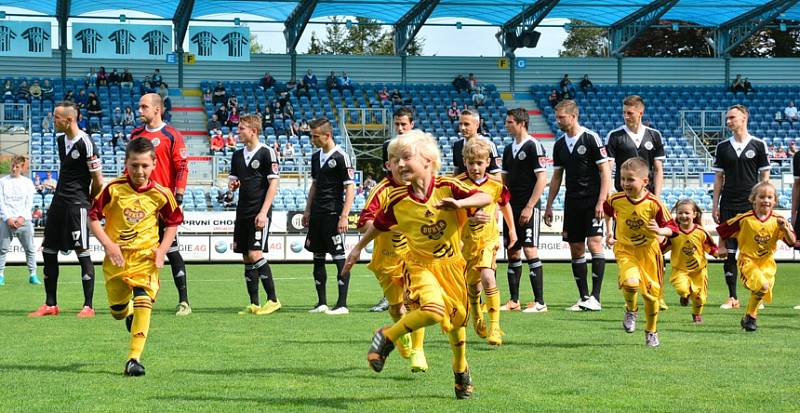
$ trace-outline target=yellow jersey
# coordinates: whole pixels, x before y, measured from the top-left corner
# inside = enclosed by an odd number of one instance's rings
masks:
[[[677,228],[674,237],[670,239],[671,247],[671,265],[674,270],[680,270],[688,272],[695,272],[703,269],[707,267],[707,262],[706,253],[711,254],[716,254],[718,247],[711,237],[702,226],[695,224],[687,232],[680,228],[678,224],[673,221],[672,225]]]
[[[411,191],[411,187],[396,187],[388,190],[386,204],[377,215],[373,224],[380,231],[396,231],[406,235],[410,252],[435,259],[461,257],[461,229],[464,222],[464,214],[457,211],[439,209],[435,207],[443,198],[464,199],[479,191],[470,188],[460,181],[451,177],[435,176],[424,198],[417,198]]]
[[[469,247],[471,243],[472,245],[485,243],[498,242],[499,231],[497,221],[497,214],[498,206],[502,206],[507,205],[510,199],[510,193],[506,186],[488,176],[487,175],[483,181],[479,183],[471,179],[467,173],[462,173],[455,177],[469,188],[479,190],[490,195],[492,199],[492,203],[480,209],[491,217],[488,223],[470,223],[465,228],[463,232],[462,238],[465,244],[465,250],[470,251]]]
[[[170,190],[158,184],[151,180],[138,189],[132,186],[127,175],[112,180],[94,200],[89,215],[90,219],[98,221],[106,218],[104,229],[111,240],[120,245],[121,250],[147,250],[155,248],[159,245],[158,222],[159,215],[167,227],[176,226],[183,222],[183,215]]]
[[[657,234],[646,228],[651,219],[655,219],[660,227],[670,227],[674,234],[677,230],[670,224],[671,218],[669,211],[663,203],[651,193],[647,192],[644,197],[637,201],[633,201],[623,192],[618,192],[609,196],[603,206],[605,214],[615,218],[614,238],[620,246],[636,248],[645,246],[657,241],[656,238]]]
[[[368,221],[374,221],[377,214],[388,202],[388,197],[391,189],[396,188],[404,188],[404,186],[394,181],[391,176],[387,176],[376,185],[370,192],[365,205],[360,214],[357,226],[362,227]],[[391,260],[397,259],[398,256],[407,250],[408,244],[405,235],[395,232],[381,232],[375,239],[373,245],[373,260],[377,257],[385,258]]]
[[[777,248],[777,242],[781,238],[788,245],[793,245],[785,238],[780,237],[785,235],[778,225],[777,217],[772,213],[764,219],[759,219],[753,210],[739,214],[717,227],[717,231],[722,239],[726,239],[734,237],[738,240],[738,246],[739,256],[755,259],[771,258]],[[787,222],[787,231],[792,231]]]

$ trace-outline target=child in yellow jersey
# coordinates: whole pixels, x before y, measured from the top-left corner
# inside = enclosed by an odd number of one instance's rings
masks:
[[[675,224],[677,230],[674,237],[666,242],[665,251],[671,249],[671,261],[672,273],[669,282],[674,286],[680,297],[681,306],[687,306],[691,297],[693,303],[692,310],[692,319],[695,324],[703,324],[702,311],[707,299],[708,289],[707,264],[706,253],[716,257],[718,252],[717,245],[702,226],[702,212],[697,204],[692,199],[680,199],[673,209]]]
[[[389,305],[388,311],[393,321],[398,322],[406,312],[403,304],[404,288],[402,265],[400,258],[408,249],[408,243],[404,235],[391,232],[380,232],[374,240],[372,258],[367,268],[374,273],[383,290],[386,299]],[[371,190],[366,202],[366,206],[362,209],[357,226],[360,232],[365,232],[373,226],[373,222],[380,209],[388,203],[388,196],[393,188],[405,187],[394,177],[398,176],[398,167],[396,159],[391,159],[384,165],[391,172]],[[422,327],[411,334],[403,334],[397,341],[399,354],[404,358],[410,358],[412,372],[427,372],[428,367],[423,348],[424,331]]]
[[[769,181],[762,181],[754,186],[749,197],[754,210],[737,215],[717,227],[720,238],[720,256],[727,256],[727,251],[722,240],[735,237],[739,244],[737,264],[743,285],[751,291],[751,295],[746,312],[741,321],[742,329],[751,332],[757,330],[757,314],[759,306],[764,301],[770,304],[777,269],[774,256],[779,238],[789,246],[794,246],[796,239],[793,231],[785,218],[772,212],[778,199],[775,187]]]
[[[407,186],[391,189],[387,203],[379,212],[370,228],[353,248],[346,262],[345,271],[349,271],[357,261],[363,248],[381,231],[395,231],[407,236],[409,250],[402,256],[406,303],[410,311],[395,324],[378,330],[374,336],[367,357],[371,368],[379,373],[400,336],[426,326],[438,323],[448,335],[453,355],[456,397],[460,399],[470,398],[472,393],[472,381],[466,358],[466,338],[467,302],[465,264],[461,251],[460,231],[465,219],[456,209],[482,208],[492,201],[488,194],[468,188],[455,178],[436,176],[441,163],[438,146],[431,135],[415,130],[394,139],[389,146],[389,157],[398,162],[398,176]]]
[[[496,255],[500,247],[496,214],[498,206],[509,229],[510,245],[517,241],[512,211],[509,203],[510,193],[506,187],[486,174],[486,170],[489,165],[492,149],[488,141],[481,139],[469,139],[464,146],[463,157],[467,172],[456,177],[468,186],[489,194],[493,202],[481,210],[488,216],[486,221],[470,219],[462,234],[463,250],[467,264],[467,282],[469,301],[469,311],[477,334],[482,338],[487,338],[490,345],[501,346],[503,333],[500,327],[500,298],[495,279]],[[489,322],[489,326],[487,330],[479,300],[481,288],[485,291]]]
[[[148,334],[152,307],[159,289],[159,269],[163,267],[165,257],[174,239],[178,226],[183,220],[183,215],[170,190],[149,179],[155,165],[155,148],[147,138],[136,138],[127,145],[125,165],[128,174],[109,183],[95,199],[89,213],[91,230],[106,251],[103,266],[106,288],[112,316],[117,320],[125,319],[127,328],[131,335],[130,350],[124,373],[131,376],[145,375],[145,370],[139,360]],[[159,244],[158,223],[160,217],[166,226],[163,238]],[[105,218],[105,228],[99,222]]]
[[[648,347],[657,347],[660,343],[656,327],[659,308],[659,298],[663,283],[663,255],[661,254],[658,236],[670,237],[674,234],[669,223],[671,218],[669,212],[660,200],[646,189],[649,179],[649,169],[645,160],[638,158],[632,158],[621,164],[620,171],[623,191],[610,195],[603,206],[606,216],[607,244],[613,247],[619,270],[618,282],[626,303],[623,325],[625,331],[631,334],[635,331],[638,307],[637,297],[640,292],[644,300],[646,317],[645,342]],[[612,232],[611,218],[615,219],[616,225]]]

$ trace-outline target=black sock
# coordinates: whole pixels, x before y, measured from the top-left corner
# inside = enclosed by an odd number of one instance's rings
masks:
[[[46,294],[46,305],[51,306],[57,305],[57,283],[59,275],[59,268],[57,252],[43,252],[44,263],[44,267],[43,271],[44,275],[44,283]]]
[[[276,293],[270,265],[265,258],[263,258],[255,263],[254,266],[258,273],[258,276],[265,291],[267,295],[268,301],[277,301]]]
[[[347,299],[349,283],[349,274],[342,274],[342,270],[344,265],[345,260],[342,258],[334,259],[337,269],[337,275],[338,297],[337,302],[335,307],[347,307]]]
[[[533,290],[535,303],[544,304],[543,293],[543,271],[542,264],[539,258],[534,258],[527,261],[530,273],[530,277],[531,285]]]
[[[87,251],[77,254],[81,269],[81,277],[84,296],[84,306],[92,307],[95,278],[95,271],[89,251]]]
[[[256,305],[260,305],[259,291],[258,284],[258,275],[257,270],[253,269],[253,264],[245,264],[244,267],[245,268],[244,275],[246,283],[246,286],[250,301],[250,303]]]
[[[603,252],[598,254],[592,254],[592,290],[591,294],[599,303],[603,279],[604,278],[605,264],[606,261]]]
[[[314,257],[314,265],[313,274],[315,285],[316,290],[318,297],[318,301],[317,306],[321,305],[325,305],[327,303],[326,296],[326,287],[327,275],[325,265],[325,258],[320,258]]]
[[[182,257],[179,251],[168,252],[167,256],[169,260],[175,285],[177,289],[179,297],[179,302],[188,302],[186,268]]]
[[[729,293],[729,297],[738,298],[737,295],[736,281],[737,275],[736,255],[736,251],[730,251],[729,249],[728,256],[724,262],[723,266],[725,275],[725,281],[727,285]]]
[[[587,265],[585,257],[579,258],[573,258],[571,264],[574,277],[579,293],[579,299],[582,301],[586,299],[589,295],[588,291],[587,272]]]
[[[515,302],[519,302],[519,284],[521,276],[522,269],[522,263],[520,259],[515,259],[517,260],[509,261],[507,274],[509,287],[510,299]]]

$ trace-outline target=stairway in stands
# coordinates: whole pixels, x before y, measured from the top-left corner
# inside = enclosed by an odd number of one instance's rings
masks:
[[[520,107],[526,108],[530,117],[529,128],[530,135],[538,139],[544,145],[548,156],[552,156],[552,148],[556,137],[551,130],[546,120],[536,102],[533,95],[527,92],[513,94],[509,93],[502,93],[501,98],[505,101],[505,106],[510,109]]]
[[[201,90],[185,88],[178,94],[169,96],[172,102],[172,118],[170,123],[181,132],[184,137],[190,162],[190,182],[212,184],[214,176],[209,147],[209,136],[207,130],[207,116],[203,107]]]

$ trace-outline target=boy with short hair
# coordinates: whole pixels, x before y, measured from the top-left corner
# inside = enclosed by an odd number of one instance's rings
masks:
[[[663,270],[664,264],[659,242],[658,236],[671,237],[676,230],[670,223],[671,217],[668,209],[660,200],[647,190],[649,170],[646,161],[640,158],[630,158],[620,166],[622,191],[609,196],[603,206],[606,217],[607,244],[613,247],[619,269],[618,282],[626,303],[623,325],[625,331],[630,334],[635,331],[638,307],[637,297],[640,292],[644,300],[646,317],[645,340],[647,347],[658,347],[660,343],[656,327],[659,305],[659,298],[664,278]],[[613,217],[616,223],[612,232],[611,220]]]
[[[472,381],[466,358],[466,340],[467,302],[465,264],[460,247],[460,233],[464,220],[463,215],[453,209],[482,208],[492,201],[488,194],[468,188],[454,178],[437,176],[441,163],[438,146],[431,135],[418,131],[412,131],[393,140],[389,147],[389,157],[398,161],[398,177],[409,185],[391,189],[388,203],[377,215],[373,224],[351,251],[343,271],[347,274],[359,258],[362,249],[381,231],[395,231],[405,234],[408,240],[409,251],[402,256],[406,293],[406,302],[411,311],[393,325],[378,330],[373,338],[367,357],[371,368],[377,372],[382,371],[386,359],[402,335],[426,326],[439,323],[448,335],[453,356],[452,363],[455,380],[455,395],[460,399],[470,398],[473,390]]]
[[[499,324],[500,312],[500,297],[495,278],[496,262],[496,254],[500,247],[496,214],[498,205],[509,230],[509,241],[511,245],[517,241],[513,215],[509,202],[510,194],[507,187],[487,174],[487,170],[493,162],[493,147],[486,139],[468,139],[463,147],[464,172],[455,177],[469,187],[489,194],[493,202],[482,209],[488,216],[488,222],[471,220],[464,228],[462,235],[463,249],[467,265],[467,282],[469,302],[469,311],[477,334],[482,338],[487,338],[490,345],[498,346],[502,344],[502,331]],[[481,290],[485,291],[489,322],[488,332],[479,300]]]
[[[258,141],[261,128],[261,120],[259,115],[246,115],[241,117],[238,128],[240,141],[244,144],[244,148],[237,150],[232,157],[229,179],[229,189],[233,191],[240,189],[239,201],[237,205],[234,232],[234,252],[241,253],[245,268],[245,277],[250,303],[239,315],[251,314],[262,315],[273,313],[282,307],[277,298],[271,268],[262,252],[268,252],[268,243],[269,225],[271,221],[271,206],[279,185],[279,171],[278,156],[272,148]],[[260,306],[259,289],[259,278],[269,300],[264,306]]]
[[[128,376],[140,376],[146,373],[140,361],[149,328],[152,307],[159,289],[159,272],[177,231],[177,227],[183,220],[183,214],[170,190],[149,179],[155,167],[155,148],[147,138],[136,138],[127,145],[125,163],[127,174],[110,182],[95,199],[89,213],[91,230],[106,251],[103,268],[107,293],[112,317],[118,320],[125,319],[127,328],[131,335],[131,345],[124,372]],[[166,227],[160,244],[158,222],[160,218]],[[99,222],[105,218],[105,228]]]
[[[36,192],[34,185],[30,178],[22,174],[28,160],[23,155],[17,155],[12,158],[10,174],[0,179],[0,285],[5,285],[4,273],[7,253],[14,237],[18,238],[25,252],[30,284],[37,285],[41,284],[36,273],[37,266],[36,261],[36,247],[34,243],[34,222],[32,214],[33,199]]]

